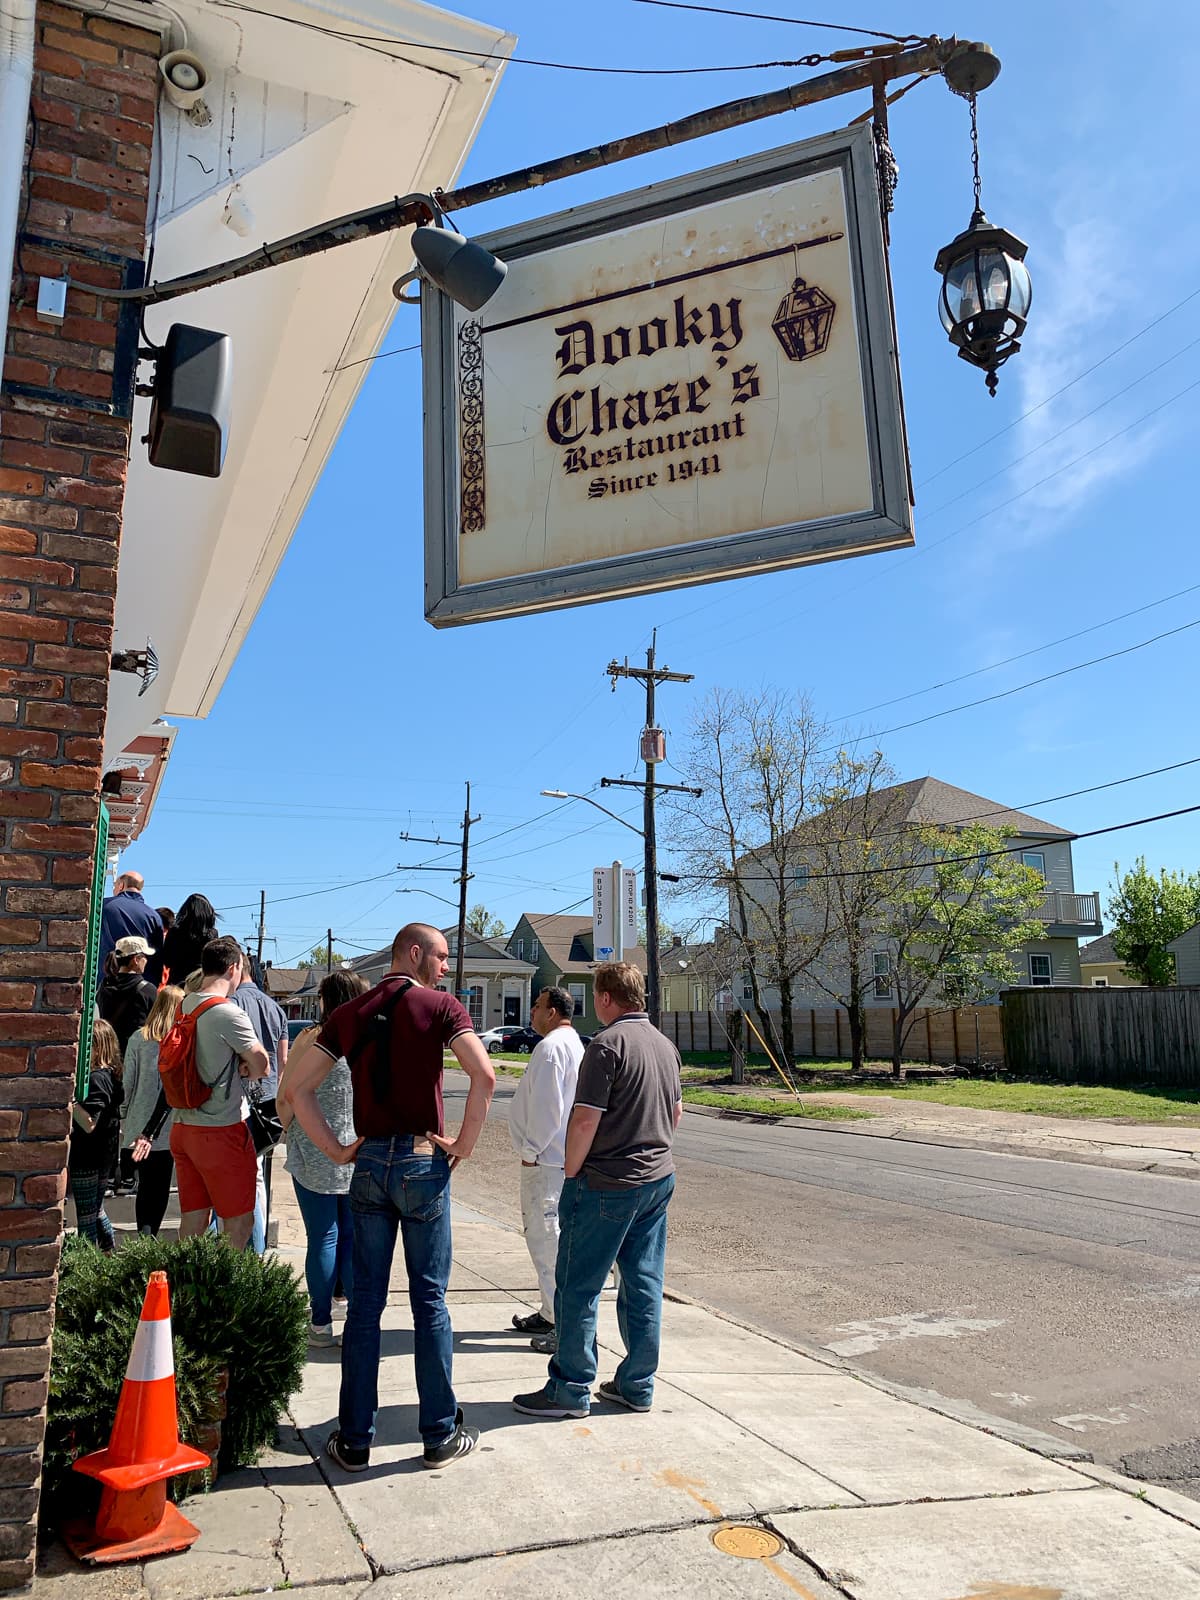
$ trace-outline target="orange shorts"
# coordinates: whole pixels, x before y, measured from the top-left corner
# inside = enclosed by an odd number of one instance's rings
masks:
[[[257,1175],[257,1157],[247,1122],[241,1121],[228,1126],[204,1127],[176,1122],[171,1129],[170,1146],[175,1162],[180,1210],[184,1213],[211,1209],[222,1221],[254,1212]]]

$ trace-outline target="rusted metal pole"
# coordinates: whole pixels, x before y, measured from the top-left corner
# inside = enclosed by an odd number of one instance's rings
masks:
[[[871,90],[878,81],[943,70],[953,58],[976,49],[990,52],[990,47],[934,37],[912,48],[888,55],[877,55],[769,93],[724,103],[670,123],[431,197],[441,211],[451,213],[689,141],[860,90]],[[410,195],[317,226],[224,263],[157,284],[136,289],[103,291],[103,298],[157,305],[219,282],[226,282],[344,245],[431,220],[430,196]]]

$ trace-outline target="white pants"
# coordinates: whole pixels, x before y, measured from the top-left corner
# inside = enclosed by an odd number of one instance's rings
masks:
[[[521,1166],[521,1206],[524,1236],[537,1275],[541,1298],[540,1314],[549,1321],[554,1321],[554,1304],[559,1226],[558,1215],[560,1194],[565,1180],[562,1168],[541,1165]]]

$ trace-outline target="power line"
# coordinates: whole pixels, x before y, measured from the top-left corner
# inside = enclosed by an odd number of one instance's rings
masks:
[[[765,20],[834,31],[839,31],[879,38],[901,44],[918,42],[921,36],[911,34],[903,36],[877,30],[841,24],[733,9],[719,6],[691,3],[686,0],[634,0],[634,3],[656,5],[672,9],[678,9],[755,20]]]
[[[1072,641],[1200,590],[1200,583],[1183,589],[1058,639],[1044,643],[998,661],[971,670],[951,678],[835,718],[836,722],[842,723],[877,710],[951,686],[987,672],[995,670]]]

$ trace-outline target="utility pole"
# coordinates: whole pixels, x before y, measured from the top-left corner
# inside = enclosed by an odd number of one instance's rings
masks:
[[[644,892],[646,918],[647,972],[647,1006],[650,1020],[657,1028],[660,1019],[659,929],[655,799],[656,789],[678,790],[681,786],[656,784],[654,775],[656,764],[665,758],[665,741],[655,722],[655,690],[659,683],[693,681],[694,674],[673,672],[656,666],[656,628],[647,651],[646,668],[630,667],[627,657],[623,664],[613,659],[606,670],[615,693],[618,678],[636,679],[644,683],[646,695],[645,725],[641,737],[641,751],[646,776],[641,784],[601,779],[602,786],[618,785],[642,788],[644,800]]]
[[[261,970],[265,929],[265,909],[266,899],[265,888],[260,893],[260,914],[257,938],[257,959]]]
[[[332,960],[332,931],[330,927],[327,931],[326,966],[327,975],[331,974],[333,969]]]
[[[470,812],[470,781],[466,785],[466,798],[461,837],[461,862],[456,880],[460,887],[455,980],[455,996],[461,999],[463,984],[464,949],[466,930],[467,900],[467,885],[473,876],[469,871],[469,838],[471,826],[481,820],[481,815],[472,816]],[[404,842],[420,842],[435,845],[447,845],[455,841],[413,835],[406,832],[400,836]],[[397,864],[397,871],[456,871],[451,867]]]

